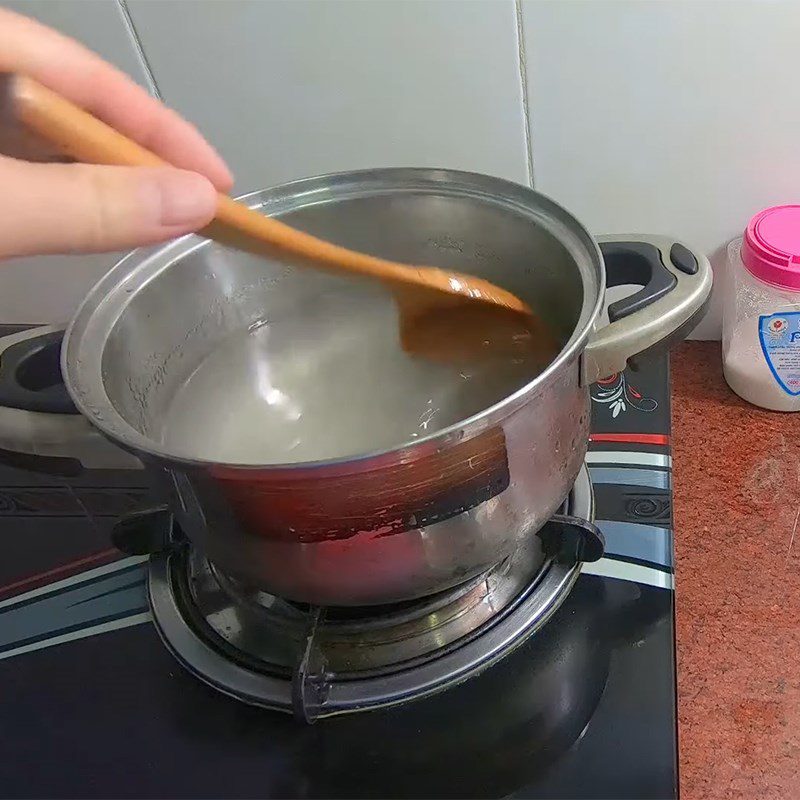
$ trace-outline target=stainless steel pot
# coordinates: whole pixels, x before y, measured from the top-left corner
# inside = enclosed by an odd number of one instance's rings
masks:
[[[135,251],[117,264],[90,292],[68,329],[61,354],[64,379],[77,408],[107,438],[158,471],[181,528],[223,572],[290,599],[328,605],[380,604],[423,596],[473,577],[512,552],[523,538],[533,536],[564,500],[583,462],[588,440],[590,382],[623,369],[629,358],[683,333],[702,311],[712,284],[707,260],[668,239],[636,236],[605,240],[600,246],[567,211],[533,190],[495,178],[441,170],[394,169],[357,172],[308,179],[247,196],[249,204],[299,227],[353,248],[404,261],[456,269],[483,277],[519,295],[548,320],[565,345],[548,369],[522,389],[468,420],[391,450],[327,462],[274,466],[236,465],[188,459],[164,447],[154,433],[171,398],[192,371],[232,333],[279,314],[303,315],[324,292],[360,292],[369,303],[380,290],[309,270],[297,270],[224,249],[192,235],[157,249]],[[596,328],[607,286],[603,255],[614,265],[613,284],[642,283],[639,293],[610,307],[611,324]]]

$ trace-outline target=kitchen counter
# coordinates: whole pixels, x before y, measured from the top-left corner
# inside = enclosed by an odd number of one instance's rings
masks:
[[[800,416],[767,412],[745,404],[727,388],[722,374],[719,342],[687,342],[672,354],[674,506],[677,564],[677,629],[681,797],[685,800],[726,798],[800,798],[800,519]]]

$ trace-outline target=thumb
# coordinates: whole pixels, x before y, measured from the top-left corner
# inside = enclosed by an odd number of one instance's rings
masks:
[[[211,183],[199,174],[169,167],[154,168],[99,166],[80,164],[36,164],[0,156],[0,257],[67,252],[98,252],[128,249],[169,239],[201,228],[211,220],[216,210],[217,194]]]

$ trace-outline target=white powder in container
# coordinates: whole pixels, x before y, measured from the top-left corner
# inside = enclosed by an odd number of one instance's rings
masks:
[[[744,238],[731,243],[728,248],[729,280],[725,289],[723,331],[723,364],[726,381],[735,392],[750,403],[776,411],[800,411],[800,206],[778,206],[760,212],[749,222]]]

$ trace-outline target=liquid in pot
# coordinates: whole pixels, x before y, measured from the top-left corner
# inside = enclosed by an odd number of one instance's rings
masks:
[[[540,348],[518,347],[493,349],[489,338],[485,350],[472,359],[460,359],[458,364],[439,363],[407,354],[399,344],[397,312],[392,301],[334,293],[318,298],[302,314],[254,324],[248,330],[231,335],[203,361],[176,392],[165,414],[161,435],[162,444],[182,456],[235,464],[283,464],[331,459],[392,448],[430,434],[486,409],[529,382],[547,365],[554,352],[543,358]]]

